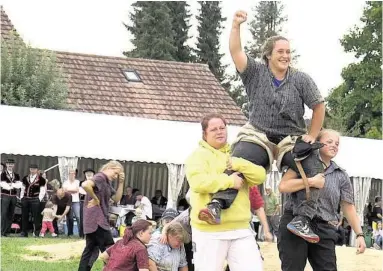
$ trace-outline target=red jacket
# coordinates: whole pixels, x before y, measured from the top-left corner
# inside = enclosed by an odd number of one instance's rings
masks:
[[[262,197],[259,191],[257,186],[254,186],[249,189],[249,197],[251,206],[251,210],[253,211],[258,209],[262,207],[264,207],[264,202]]]

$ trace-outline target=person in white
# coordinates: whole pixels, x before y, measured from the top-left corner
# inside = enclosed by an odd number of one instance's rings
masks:
[[[136,200],[135,207],[141,209],[142,215],[144,217],[146,217],[146,219],[152,219],[152,204],[149,199],[145,196],[143,196],[140,192],[136,192]]]
[[[70,169],[69,172],[69,180],[68,180],[63,183],[63,187],[65,192],[69,192],[72,196],[72,203],[70,211],[67,218],[68,237],[73,235],[73,228],[74,222],[73,218],[75,217],[76,219],[79,231],[79,236],[82,236],[82,227],[79,226],[80,222],[80,197],[79,193],[80,189],[80,182],[74,177],[76,177],[76,173],[75,169]]]

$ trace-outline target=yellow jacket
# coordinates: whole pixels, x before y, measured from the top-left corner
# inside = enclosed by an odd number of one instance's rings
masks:
[[[237,196],[230,208],[221,211],[221,224],[217,225],[210,225],[198,219],[198,213],[203,208],[212,200],[212,193],[234,187],[234,178],[222,172],[226,170],[228,160],[230,156],[230,147],[228,144],[219,150],[215,149],[201,139],[198,147],[186,161],[186,176],[190,187],[191,219],[191,226],[206,232],[217,232],[248,228],[251,217],[249,194],[249,187],[261,184],[266,180],[266,172],[264,168],[241,158],[232,157],[232,169],[243,174],[246,181]]]

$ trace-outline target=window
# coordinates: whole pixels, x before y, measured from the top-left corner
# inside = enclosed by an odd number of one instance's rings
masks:
[[[123,72],[126,78],[129,82],[142,82],[142,81],[138,73],[136,72],[138,71],[132,70],[123,70]]]

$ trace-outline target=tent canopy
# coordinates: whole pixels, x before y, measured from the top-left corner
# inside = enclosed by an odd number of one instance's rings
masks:
[[[77,157],[84,157],[98,159],[114,159],[118,160],[163,163],[183,164],[188,156],[193,152],[202,136],[200,123],[169,121],[98,114],[20,107],[6,106],[1,105],[0,110],[0,115],[5,122],[13,124],[11,130],[1,130],[0,135],[0,153],[27,155]],[[381,140],[342,137],[340,143],[340,149],[335,161],[352,176],[383,179],[383,173],[380,157],[383,145]],[[240,127],[236,126],[229,126],[229,143],[234,139]]]

